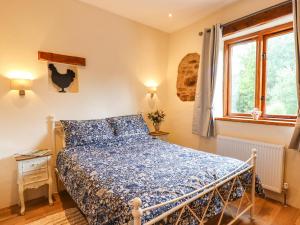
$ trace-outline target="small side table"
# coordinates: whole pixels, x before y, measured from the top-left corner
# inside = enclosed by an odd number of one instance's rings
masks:
[[[23,215],[25,214],[25,210],[24,191],[27,189],[36,189],[41,186],[48,184],[49,188],[48,191],[49,205],[53,205],[52,193],[53,193],[52,185],[51,162],[52,153],[49,151],[50,152],[40,156],[32,155],[24,155],[16,156],[15,159],[18,165],[18,174],[17,179],[21,209],[20,213]]]
[[[170,132],[159,131],[157,132],[156,131],[148,133],[155,139],[159,139],[164,141],[168,141],[169,133]]]

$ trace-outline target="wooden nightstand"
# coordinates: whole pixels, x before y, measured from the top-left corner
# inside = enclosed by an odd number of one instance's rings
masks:
[[[158,132],[151,132],[149,133],[152,137],[156,139],[160,139],[165,141],[169,141],[168,140],[169,133],[167,132],[160,131]]]
[[[51,161],[52,155],[50,151],[45,154],[40,156],[32,155],[24,155],[16,156],[15,159],[18,165],[18,176],[17,181],[18,185],[20,202],[21,206],[20,214],[24,216],[25,212],[24,191],[27,189],[35,189],[43,185],[48,184],[49,188],[48,193],[49,201],[50,206],[53,204],[52,195],[53,190],[52,187]]]

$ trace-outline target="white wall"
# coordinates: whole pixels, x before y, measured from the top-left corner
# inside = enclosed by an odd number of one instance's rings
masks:
[[[150,80],[155,80],[160,84],[158,91],[159,100],[164,103],[165,78],[167,69],[168,35],[159,31],[73,0],[1,0],[0,13],[0,131],[0,208],[17,203],[16,164],[13,158],[14,153],[27,151],[38,148],[49,147],[47,117],[52,114],[57,119],[88,119],[149,111],[150,105],[146,96],[146,89],[144,83]],[[48,90],[47,69],[46,62],[38,61],[36,53],[40,50],[70,55],[85,57],[87,61],[87,66],[79,68],[79,94],[62,94]],[[10,91],[9,73],[16,70],[31,72],[34,78],[32,91],[27,92],[25,98],[20,98],[16,91]]]
[[[198,36],[199,31],[203,31],[205,27],[209,27],[214,24],[219,23],[225,23],[278,3],[282,0],[241,0],[182,30],[170,35],[168,69],[167,79],[168,91],[168,118],[167,125],[168,129],[172,131],[171,140],[176,143],[187,146],[212,152],[216,151],[216,141],[214,138],[208,139],[200,138],[192,133],[193,102],[182,102],[176,95],[176,89],[177,69],[181,59],[188,53],[195,52],[201,53],[202,38]],[[244,123],[228,122],[217,121],[217,128],[218,134],[244,138],[278,144],[288,145],[294,128],[265,125],[260,125]],[[291,205],[300,208],[300,182],[297,174],[300,169],[300,153],[296,152],[292,150],[288,150],[286,164],[286,180],[290,186],[290,191],[288,200]]]

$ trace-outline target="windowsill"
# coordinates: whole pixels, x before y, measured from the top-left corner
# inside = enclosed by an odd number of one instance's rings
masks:
[[[283,126],[294,127],[295,125],[295,121],[291,121],[275,120],[266,120],[264,119],[254,120],[251,118],[244,118],[226,117],[219,117],[214,119],[217,119],[215,120],[224,121],[236,122],[245,123],[262,124],[266,125]]]

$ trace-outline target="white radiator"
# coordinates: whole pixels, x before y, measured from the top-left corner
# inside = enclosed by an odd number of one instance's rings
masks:
[[[223,136],[218,136],[217,141],[217,154],[221,155],[239,159],[245,161],[250,157],[252,148],[257,149],[257,173],[261,180],[264,188],[276,192],[281,193],[282,189],[283,182],[284,166],[284,155],[285,151],[283,145],[277,145],[254,141]]]

